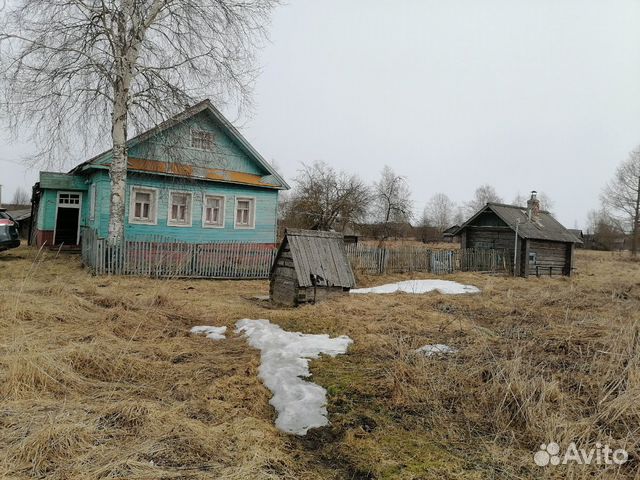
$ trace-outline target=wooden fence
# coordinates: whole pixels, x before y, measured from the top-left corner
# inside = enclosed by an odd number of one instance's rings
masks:
[[[351,244],[346,246],[353,270],[368,274],[400,273],[409,272],[424,272],[438,274],[445,274],[460,271],[500,272],[509,272],[511,268],[508,252],[501,250],[477,249],[431,250],[422,245],[414,246],[406,246],[390,248]]]
[[[265,244],[230,242],[222,242],[198,244],[181,242],[162,236],[146,236],[126,239],[122,244],[113,246],[108,244],[105,239],[98,238],[92,229],[84,229],[82,241],[82,262],[96,274],[134,275],[156,277],[240,279],[261,279],[269,277],[270,269],[275,257],[276,249],[275,244]]]
[[[96,274],[134,275],[138,276],[237,279],[262,279],[269,278],[270,269],[278,248],[273,244],[263,244],[232,242],[192,244],[157,235],[128,238],[120,245],[112,246],[97,236],[94,230],[86,228],[82,230],[82,263]],[[354,271],[370,274],[417,272],[444,274],[460,271],[507,272],[511,269],[507,252],[499,250],[471,249],[457,250],[430,250],[421,245],[384,248],[361,245],[346,245],[347,254]]]

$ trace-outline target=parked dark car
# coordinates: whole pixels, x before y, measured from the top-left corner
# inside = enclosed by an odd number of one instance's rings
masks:
[[[20,246],[20,242],[18,229],[18,225],[6,211],[6,209],[0,209],[0,251],[2,251]]]

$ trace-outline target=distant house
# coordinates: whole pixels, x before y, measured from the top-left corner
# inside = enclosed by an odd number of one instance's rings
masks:
[[[289,187],[274,169],[209,101],[205,100],[157,126],[128,141],[128,165],[125,207],[125,237],[162,235],[180,242],[199,243],[222,241],[239,241],[251,243],[275,243],[278,192]],[[109,170],[112,156],[109,150],[77,166],[67,173],[41,172],[39,181],[34,188],[33,244],[77,246],[81,243],[83,228],[93,229],[99,238],[107,237],[110,218],[110,193]]]
[[[347,254],[342,234],[335,232],[287,229],[283,240],[279,248],[271,270],[270,281],[270,297],[273,302],[293,306],[303,303],[312,303],[333,296],[347,294],[355,284],[355,280]]]
[[[520,276],[536,275],[571,275],[574,265],[574,249],[581,241],[548,213],[539,209],[539,203],[534,192],[526,208],[518,206],[495,203],[488,203],[454,232],[455,235],[461,235],[461,248],[497,249],[506,251],[512,267],[515,253],[515,272]]]
[[[442,232],[442,241],[449,243],[460,243],[460,237],[458,233],[457,233],[460,228],[459,224],[454,226],[450,227]]]
[[[585,240],[584,235],[581,229],[568,229],[568,231],[574,235],[574,236],[581,242],[576,245],[579,249],[580,248],[584,247],[585,243]]]

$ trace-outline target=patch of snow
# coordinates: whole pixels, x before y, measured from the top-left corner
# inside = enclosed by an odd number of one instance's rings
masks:
[[[417,349],[416,352],[422,353],[426,356],[430,356],[438,354],[456,353],[457,349],[444,344],[428,344]]]
[[[191,328],[190,332],[196,334],[204,334],[208,338],[214,340],[222,340],[226,338],[225,335],[227,328],[226,326],[221,327],[209,326],[195,326]]]
[[[461,284],[457,282],[445,280],[408,280],[395,283],[381,285],[375,287],[356,289],[352,289],[349,293],[356,294],[366,294],[373,293],[377,294],[400,293],[422,294],[435,290],[443,294],[466,294],[479,293],[480,289],[474,286]]]
[[[284,432],[303,436],[311,428],[320,427],[328,424],[326,404],[326,390],[320,386],[302,379],[310,376],[309,361],[318,358],[321,353],[333,356],[345,353],[352,340],[346,336],[331,338],[327,335],[304,334],[297,332],[288,332],[264,319],[255,320],[243,319],[236,322],[236,332],[244,334],[251,346],[261,351],[261,364],[259,370],[259,377],[264,384],[273,394],[270,403],[277,411],[276,427]]]

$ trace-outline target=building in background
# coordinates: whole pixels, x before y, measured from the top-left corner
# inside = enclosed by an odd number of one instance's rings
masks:
[[[533,191],[527,207],[494,203],[488,203],[455,231],[453,235],[461,235],[461,248],[497,249],[506,251],[512,267],[517,275],[525,276],[534,275],[571,275],[574,267],[574,254],[575,246],[582,243],[576,236],[563,226],[548,212],[540,210],[536,195]]]
[[[125,207],[125,239],[155,235],[165,236],[178,242],[199,243],[234,241],[249,243],[275,243],[278,191],[290,188],[274,169],[209,101],[205,100],[157,126],[128,141],[128,165]],[[39,182],[35,185],[33,199],[34,208],[32,244],[77,247],[81,244],[83,229],[90,229],[100,238],[107,238],[110,218],[110,187],[109,170],[112,155],[109,150],[79,165],[67,173],[41,172]]]

